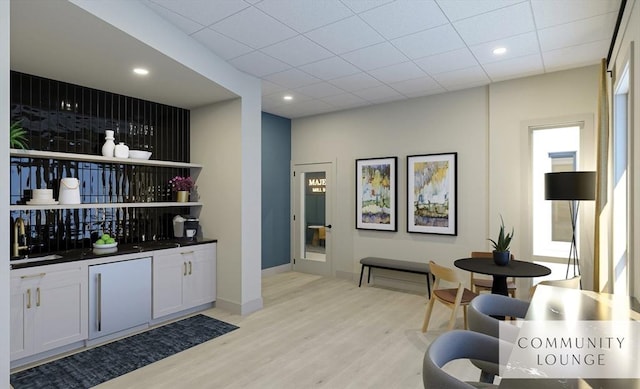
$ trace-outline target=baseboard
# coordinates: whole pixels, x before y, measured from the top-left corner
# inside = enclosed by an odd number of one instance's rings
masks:
[[[269,268],[263,269],[262,272],[262,276],[269,276],[281,273],[287,272],[292,270],[292,266],[289,262],[288,264],[285,264]]]
[[[220,308],[233,314],[242,315],[247,315],[251,313],[255,312],[263,308],[263,301],[262,297],[243,304],[241,304],[218,298],[216,302],[216,308]]]

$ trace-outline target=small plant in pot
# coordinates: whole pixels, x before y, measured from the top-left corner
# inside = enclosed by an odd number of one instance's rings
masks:
[[[513,227],[511,233],[505,233],[505,229],[504,222],[502,216],[500,216],[501,220],[501,224],[497,240],[489,238],[488,240],[492,243],[494,249],[493,252],[493,258],[495,263],[500,266],[504,266],[508,264],[510,257],[510,252],[509,250],[511,241],[513,237],[514,232]]]

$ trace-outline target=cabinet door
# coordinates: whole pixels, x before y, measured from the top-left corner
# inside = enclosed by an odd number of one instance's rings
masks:
[[[87,281],[86,266],[80,265],[55,265],[43,267],[30,271],[26,269],[12,272],[11,283],[11,361],[86,339],[88,334],[87,315]]]
[[[188,308],[212,302],[216,297],[216,257],[215,244],[210,245],[204,245],[198,246],[191,252],[183,254],[185,260],[188,264],[188,274],[185,280],[185,304]]]
[[[35,353],[40,352],[87,339],[88,335],[88,320],[87,275],[80,266],[76,268],[49,273],[44,277],[40,285],[35,289],[34,302],[36,310],[34,330],[36,345]]]
[[[32,328],[28,328],[28,323],[34,323],[30,316],[33,310],[28,301],[30,296],[29,285],[24,285],[21,279],[11,277],[11,284],[10,307],[10,355],[12,360],[24,357],[30,355],[33,342],[27,334],[33,332]]]
[[[154,253],[153,262],[153,319],[183,310],[183,282],[188,271],[187,264],[183,261],[182,256],[179,250],[172,249]]]

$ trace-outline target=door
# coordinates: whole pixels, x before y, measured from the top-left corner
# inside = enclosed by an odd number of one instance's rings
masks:
[[[331,275],[331,218],[333,181],[333,163],[315,163],[313,164],[294,164],[292,169],[293,173],[292,192],[293,205],[292,218],[292,246],[293,270],[296,271],[321,275]]]

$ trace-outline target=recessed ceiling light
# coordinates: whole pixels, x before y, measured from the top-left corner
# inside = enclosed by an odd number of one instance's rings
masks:
[[[135,68],[134,67],[133,72],[139,75],[146,75],[150,72],[146,69],[142,68]]]
[[[493,50],[493,54],[497,55],[501,55],[506,53],[507,49],[504,47],[498,47]]]
[[[282,98],[286,101],[290,101],[293,100],[293,96],[289,95],[286,95]]]

